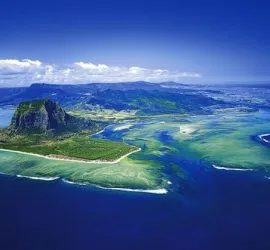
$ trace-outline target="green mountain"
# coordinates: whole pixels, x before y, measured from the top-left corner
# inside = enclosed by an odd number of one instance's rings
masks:
[[[97,125],[97,123],[90,120],[75,117],[66,113],[64,109],[59,105],[55,102],[48,99],[40,99],[42,100],[37,100],[22,102],[19,104],[13,117],[10,125],[8,130],[18,133],[43,133],[50,132],[55,133],[70,132],[74,132],[86,129],[94,129]]]
[[[125,91],[109,89],[101,92],[98,92],[92,95],[88,103],[92,105],[97,105],[103,107],[107,109],[114,109],[118,111],[123,110],[138,110],[137,114],[143,115],[152,114],[154,115],[159,114],[181,114],[185,113],[192,114],[207,114],[211,111],[208,110],[210,106],[224,104],[224,102],[215,100],[215,99],[201,95],[189,94],[183,94],[160,91],[156,90],[150,91],[140,90],[142,89],[134,90],[129,90]]]
[[[102,140],[91,138],[90,135],[104,128],[108,123],[95,121],[73,116],[65,112],[63,108],[55,102],[48,99],[40,99],[31,101],[21,102],[18,106],[15,112],[10,125],[8,128],[0,129],[0,149],[4,149],[37,154],[53,158],[68,159],[84,161],[100,160],[101,161],[113,161],[117,160],[123,156],[132,152],[138,151],[137,147],[129,145],[123,142],[114,142],[106,140]]]

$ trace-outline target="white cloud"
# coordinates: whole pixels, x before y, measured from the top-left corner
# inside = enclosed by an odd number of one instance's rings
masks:
[[[111,68],[109,67],[108,66],[104,64],[100,64],[96,65],[92,63],[76,62],[73,64],[82,68],[82,69],[94,71],[107,71]]]
[[[71,83],[75,84],[78,83],[101,82],[110,82],[143,81],[157,82],[170,81],[184,81],[190,79],[200,78],[203,76],[199,73],[185,72],[171,71],[164,69],[148,69],[136,66],[130,67],[109,66],[104,64],[96,64],[84,62],[75,62],[70,65],[59,65],[45,64],[37,60],[36,61],[27,59],[22,60],[10,59],[0,60],[0,86],[23,86],[28,85],[34,82],[59,83],[66,84]]]
[[[26,59],[19,61],[20,60],[8,59],[6,60],[0,60],[0,75],[4,74],[5,75],[20,74],[24,74],[24,73],[37,71],[41,69],[42,69],[42,63],[39,61],[34,61]]]
[[[35,61],[27,59],[21,60],[11,59],[7,59],[5,60],[0,60],[0,69],[1,69],[5,67],[15,69],[22,68],[39,67],[43,64],[41,62],[37,60]]]

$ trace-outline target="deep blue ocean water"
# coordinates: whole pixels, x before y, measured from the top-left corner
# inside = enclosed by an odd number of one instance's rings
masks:
[[[66,184],[61,181],[49,182],[24,179],[8,176],[0,176],[0,249],[46,250],[51,249],[180,249],[253,249],[270,249],[270,201],[269,197],[270,189],[270,181],[258,175],[215,171],[207,172],[200,170],[203,176],[208,176],[204,182],[197,183],[192,191],[181,190],[181,196],[174,193],[166,195],[157,195],[112,191]]]
[[[172,191],[165,195],[158,195],[105,190],[89,187],[66,184],[60,180],[50,182],[18,178],[4,175],[0,175],[0,250],[43,250],[116,249],[120,250],[135,249],[157,249],[210,250],[241,249],[250,250],[270,250],[270,242],[270,181],[262,173],[252,172],[224,171],[206,168],[198,162],[192,160],[185,163],[185,167],[191,177],[185,181],[175,179],[172,187]],[[169,139],[166,134],[162,134],[165,139]],[[0,126],[8,125],[3,121]]]

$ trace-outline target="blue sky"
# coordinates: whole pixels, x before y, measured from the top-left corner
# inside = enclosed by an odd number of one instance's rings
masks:
[[[73,1],[15,1],[1,2],[0,17],[0,84],[5,86],[14,85],[27,85],[34,81],[73,83],[108,81],[121,81],[142,80],[157,81],[174,80],[184,82],[218,83],[232,81],[250,82],[255,81],[270,81],[270,34],[269,30],[270,24],[269,10],[270,4],[266,1],[196,1],[192,0],[186,1],[146,1],[124,1],[120,0],[86,1],[79,0]]]

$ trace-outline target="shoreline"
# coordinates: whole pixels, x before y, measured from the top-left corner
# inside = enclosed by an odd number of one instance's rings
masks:
[[[112,161],[93,160],[81,159],[78,158],[74,159],[69,159],[67,155],[67,159],[65,156],[49,155],[47,156],[39,154],[31,153],[20,151],[13,150],[7,149],[0,149],[0,151],[3,151],[17,153],[29,155],[43,158],[51,160],[54,160],[67,161],[80,163],[93,164],[114,164],[118,163],[123,159],[134,153],[141,151],[141,148],[139,148],[122,156],[116,160]],[[72,158],[71,156],[70,158]]]
[[[219,166],[213,164],[212,167],[215,169],[221,170],[234,171],[255,171],[255,169],[240,168],[223,167]]]

